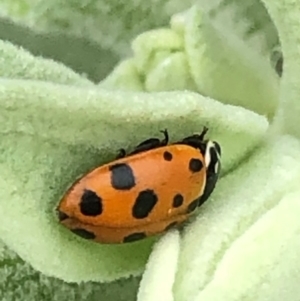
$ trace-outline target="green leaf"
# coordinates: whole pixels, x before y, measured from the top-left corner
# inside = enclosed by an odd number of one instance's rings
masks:
[[[161,288],[157,281],[157,276],[167,284],[163,291],[169,300],[224,300],[224,296],[229,300],[276,300],[298,300],[299,290],[298,280],[300,276],[299,264],[296,259],[300,245],[299,235],[300,231],[300,223],[299,219],[300,209],[299,201],[300,193],[299,187],[300,175],[300,144],[298,140],[288,136],[284,136],[262,144],[251,157],[238,167],[235,171],[220,179],[215,191],[207,203],[199,209],[199,214],[183,231],[180,241],[176,240],[176,233],[168,232],[162,240],[156,245],[147,265],[138,294],[139,301],[154,300]],[[158,263],[166,256],[170,256],[170,262],[166,262],[163,266]],[[179,256],[173,253],[180,247]]]
[[[110,283],[95,283],[91,282],[76,284],[78,283],[68,283],[56,278],[48,277],[33,269],[28,263],[24,262],[15,254],[9,250],[1,243],[0,248],[0,293],[2,300],[11,301],[31,300],[32,301],[51,301],[55,300],[60,301],[76,301],[80,300],[93,301],[98,301],[100,296],[108,301],[124,301],[135,300],[140,278],[135,278],[131,277],[127,279],[123,279]]]
[[[279,42],[278,39],[278,33],[268,13],[261,0],[248,0],[244,1],[234,0],[222,0],[215,3],[213,1],[209,2],[211,7],[209,11],[211,17],[221,25],[225,30],[229,31],[243,40],[257,52],[268,56],[273,47],[277,46]],[[208,5],[206,0],[200,0],[201,6]]]
[[[278,102],[278,89],[279,85],[277,76],[271,68],[269,62],[253,51],[242,41],[230,33],[226,35],[222,32],[221,28],[209,22],[209,19],[195,6],[180,18],[180,15],[177,22],[182,22],[185,32],[185,49],[192,75],[200,93],[210,96],[223,102],[241,106],[267,116],[271,119],[275,112]]]
[[[160,0],[154,3],[151,1],[124,1],[114,0],[108,1],[102,0],[93,0],[83,1],[79,0],[67,1],[54,0],[50,1],[45,0],[35,1],[17,0],[13,3],[6,0],[0,2],[0,7],[4,15],[23,23],[33,28],[50,33],[59,31],[83,38],[87,38],[107,49],[111,49],[115,53],[123,57],[129,53],[129,44],[132,39],[139,34],[147,30],[164,26],[168,21],[171,15],[187,8],[192,4],[194,0],[188,0],[184,2],[180,0],[176,0],[176,2]],[[18,8],[23,4],[24,9]]]
[[[221,28],[212,23],[199,7],[195,6],[185,12],[174,16],[171,21],[171,28],[152,30],[139,35],[132,43],[134,54],[133,58],[120,64],[100,85],[102,87],[126,90],[144,90],[149,92],[183,90],[195,91],[228,104],[238,105],[266,116],[272,119],[278,104],[279,86],[279,80],[268,60],[254,51],[243,41],[231,34],[223,32]],[[124,84],[127,77],[129,85]]]
[[[159,136],[159,130],[168,128],[172,141],[177,140],[200,130],[205,125],[210,128],[209,136],[220,143],[223,149],[223,173],[228,172],[259,144],[269,126],[266,119],[242,108],[226,105],[190,92],[176,92],[148,93],[107,91],[99,88],[79,87],[25,80],[2,80],[0,94],[1,149],[0,154],[1,175],[0,182],[1,192],[0,211],[5,212],[0,227],[0,235],[4,242],[35,268],[46,274],[70,281],[110,281],[120,277],[141,274],[155,239],[149,239],[135,244],[121,245],[102,245],[84,241],[60,226],[54,213],[54,209],[63,193],[78,176],[94,167],[114,158],[120,147],[131,148],[142,140],[152,136]],[[12,220],[19,221],[11,224]]]
[[[300,22],[299,18],[300,12],[300,3],[290,0],[277,0],[273,1],[267,0],[263,0],[278,29],[278,33],[281,41],[281,48],[284,61],[282,79],[280,84],[281,88],[280,93],[280,103],[275,120],[274,128],[279,132],[293,135],[296,137],[300,138],[299,118],[300,114],[299,96],[300,94],[300,84],[299,79],[300,67],[299,45],[298,34],[300,27]]]
[[[154,300],[159,300],[163,295],[164,301],[174,301],[173,295],[172,288],[174,282],[180,250],[180,238],[179,234],[177,230],[171,230],[156,244],[150,256],[148,261],[146,270],[141,281],[137,297],[137,300],[149,301]],[[158,269],[162,269],[160,268],[163,267],[162,273],[158,273]],[[161,284],[165,284],[162,286]]]
[[[98,82],[104,78],[108,74],[119,59],[112,51],[92,42],[86,38],[79,38],[60,32],[50,33],[52,34],[42,33],[36,29],[36,30],[14,23],[8,19],[0,18],[0,39],[4,41],[8,41],[29,51],[33,55],[51,59],[60,62],[76,71],[77,73],[86,75],[91,81]]]
[[[2,78],[23,79],[27,79],[45,81],[64,84],[75,84],[81,86],[90,86],[93,84],[86,79],[75,73],[70,69],[59,63],[57,63],[49,59],[37,58],[28,52],[9,43],[0,40],[0,75]]]

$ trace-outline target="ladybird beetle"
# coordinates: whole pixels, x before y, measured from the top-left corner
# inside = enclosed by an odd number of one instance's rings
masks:
[[[60,222],[74,233],[84,238],[98,242],[111,244],[132,242],[161,233],[175,226],[179,226],[185,222],[194,210],[205,202],[213,191],[219,175],[221,150],[220,145],[216,142],[203,139],[208,129],[204,128],[200,134],[195,134],[175,143],[169,144],[169,138],[167,130],[162,131],[164,139],[151,138],[141,143],[130,153],[126,154],[125,150],[121,149],[119,154],[115,160],[96,168],[82,177],[73,184],[62,198],[57,209]]]

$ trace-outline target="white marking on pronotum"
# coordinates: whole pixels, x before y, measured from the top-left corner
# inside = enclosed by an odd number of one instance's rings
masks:
[[[211,161],[210,149],[213,148],[214,148],[214,143],[212,141],[208,141],[205,153],[205,158],[204,156],[206,168],[210,165]]]

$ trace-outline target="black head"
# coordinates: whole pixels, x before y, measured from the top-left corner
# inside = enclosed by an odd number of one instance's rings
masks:
[[[221,164],[220,160],[221,156],[221,148],[220,146],[217,142],[208,140],[206,144],[206,147],[204,155],[205,163],[207,172],[205,189],[204,190],[203,194],[200,199],[199,204],[199,206],[203,204],[209,197],[213,191],[217,182],[221,168]]]
[[[221,147],[217,142],[205,139],[205,136],[208,130],[205,126],[200,134],[195,134],[191,136],[185,138],[181,141],[180,141],[175,144],[185,144],[193,147],[199,150],[202,154],[204,158],[206,170],[206,183],[204,191],[202,195],[199,200],[199,206],[205,202],[210,196],[214,189],[220,173],[221,165],[220,159],[221,157]]]

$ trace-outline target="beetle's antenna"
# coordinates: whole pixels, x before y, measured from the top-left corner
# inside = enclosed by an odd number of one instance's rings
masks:
[[[205,126],[204,126],[202,131],[199,136],[200,139],[203,140],[204,140],[204,138],[207,132],[208,132],[208,128]]]

